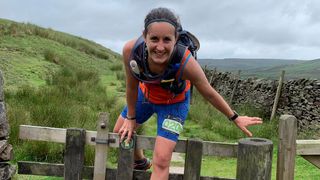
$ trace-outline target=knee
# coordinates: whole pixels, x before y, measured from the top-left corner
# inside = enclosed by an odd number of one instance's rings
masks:
[[[153,160],[153,165],[161,169],[163,169],[168,168],[170,164],[171,158],[169,155],[162,154],[160,153],[156,153],[158,154],[154,155]]]

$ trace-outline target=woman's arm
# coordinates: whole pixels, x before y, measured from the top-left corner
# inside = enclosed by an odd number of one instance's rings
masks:
[[[183,73],[183,79],[189,79],[193,85],[194,85],[204,98],[208,100],[213,106],[221,112],[227,117],[229,118],[233,116],[234,112],[223,98],[209,83],[202,69],[196,60],[195,60],[192,56],[186,65],[186,66]],[[252,132],[248,131],[246,127],[252,125],[259,124],[263,123],[262,122],[261,118],[255,117],[240,116],[234,120],[234,123],[245,133],[249,136],[252,136]]]
[[[129,65],[131,51],[136,41],[137,40],[132,40],[128,42],[124,45],[123,52],[123,60],[126,76],[126,98],[128,111],[127,112],[127,117],[130,118],[135,118],[136,116],[135,111],[136,113],[135,107],[137,99],[138,89],[138,81],[131,73],[128,65]],[[127,141],[130,141],[133,132],[136,126],[136,119],[130,120],[126,118],[122,126],[119,131],[121,142],[127,134]]]

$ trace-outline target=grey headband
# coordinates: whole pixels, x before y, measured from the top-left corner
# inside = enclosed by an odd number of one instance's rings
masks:
[[[177,28],[177,24],[170,20],[166,19],[155,19],[151,20],[146,23],[145,22],[145,27],[143,28],[147,29],[147,28],[151,23],[156,22],[166,22],[174,26],[176,30]]]

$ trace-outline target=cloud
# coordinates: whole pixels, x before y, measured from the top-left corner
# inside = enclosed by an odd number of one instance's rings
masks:
[[[198,54],[199,58],[217,58],[234,57],[245,58],[249,57],[264,58],[278,58],[311,59],[319,58],[320,46],[320,31],[320,1],[314,0],[303,1],[297,0],[288,0],[278,1],[274,0],[262,1],[244,0],[240,1],[236,0],[221,1],[217,0],[203,0],[199,1],[187,0],[173,1],[169,0],[159,1],[137,0],[126,0],[122,1],[112,0],[105,1],[101,0],[48,0],[44,1],[38,0],[21,1],[17,0],[1,0],[0,5],[0,17],[25,22],[30,22],[45,27],[50,27],[56,30],[71,33],[97,42],[120,53],[123,45],[126,41],[140,35],[143,29],[143,21],[146,14],[153,8],[162,6],[172,9],[180,17],[183,27],[197,36],[201,43],[201,48]]]

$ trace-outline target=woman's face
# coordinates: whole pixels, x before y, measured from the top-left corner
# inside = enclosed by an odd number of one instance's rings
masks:
[[[165,22],[153,22],[155,23],[151,23],[148,27],[147,33],[145,35],[145,39],[147,47],[149,60],[156,64],[163,64],[167,63],[173,51],[176,41],[176,34],[175,27],[169,23]]]

